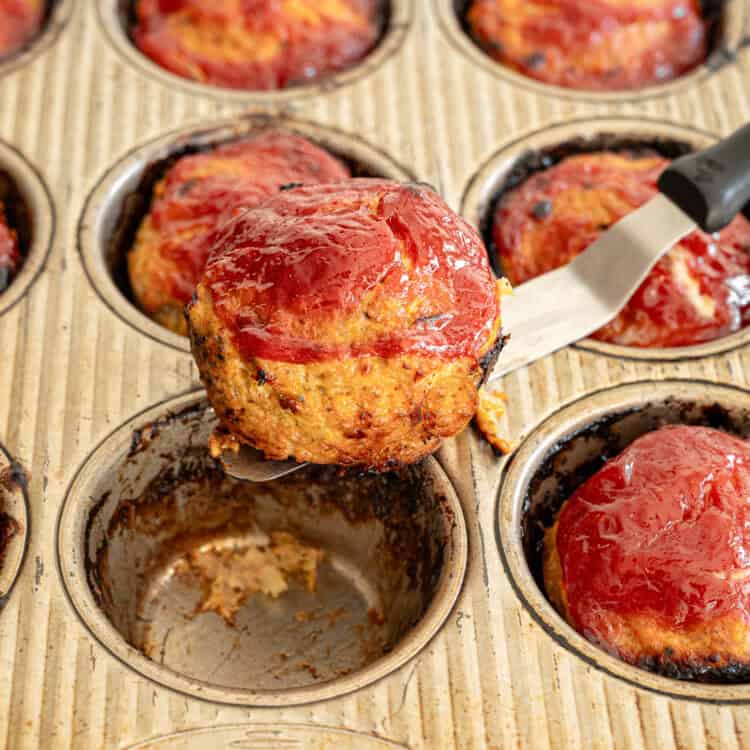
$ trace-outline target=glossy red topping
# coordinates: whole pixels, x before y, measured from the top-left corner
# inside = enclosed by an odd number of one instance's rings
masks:
[[[138,22],[132,33],[136,45],[159,65],[183,77],[224,87],[255,90],[277,89],[327,76],[359,62],[376,45],[380,31],[380,0],[214,0],[137,0],[136,10]]]
[[[731,613],[750,620],[750,444],[709,427],[669,426],[640,437],[575,492],[560,512],[557,541],[569,611],[575,626],[590,638],[607,644],[612,615],[646,615],[667,627],[678,628],[707,623]]]
[[[2,203],[0,203],[0,292],[4,291],[8,284],[20,265],[20,253],[16,233],[7,223]]]
[[[673,79],[702,63],[707,53],[707,24],[702,15],[699,0],[473,0],[466,17],[473,36],[489,55],[529,77],[548,83],[574,89],[599,90],[638,89]]]
[[[348,168],[328,152],[300,136],[287,132],[269,130],[247,139],[221,146],[212,150],[181,158],[166,174],[162,193],[153,201],[150,215],[152,223],[159,236],[159,255],[174,262],[170,266],[172,272],[162,279],[171,296],[186,304],[191,298],[210,252],[209,238],[213,231],[241,209],[254,206],[289,184],[328,182],[347,179],[350,175]]]
[[[0,59],[16,52],[33,39],[40,29],[44,19],[45,7],[43,0],[0,0]]]
[[[460,218],[429,188],[380,180],[359,179],[343,183],[290,190],[239,216],[221,232],[201,283],[210,291],[215,309],[244,359],[255,357],[299,363],[365,355],[392,357],[407,351],[447,358],[463,356],[479,358],[490,344],[500,314],[495,282],[483,244],[476,231]]]
[[[494,216],[493,239],[505,272],[513,284],[518,284],[567,263],[592,243],[604,230],[656,194],[656,180],[670,161],[657,156],[633,157],[625,154],[596,153],[567,158],[551,168],[533,175],[501,200]],[[745,326],[750,318],[750,222],[741,216],[718,235],[711,236],[699,231],[692,233],[659,262],[616,319],[593,336],[599,340],[635,347],[665,347],[688,346],[722,337]]]

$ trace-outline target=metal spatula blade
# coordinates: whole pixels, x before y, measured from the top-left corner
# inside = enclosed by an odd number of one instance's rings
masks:
[[[515,289],[513,295],[505,298],[503,306],[503,328],[511,333],[511,337],[489,379],[495,379],[587,336],[608,323],[616,316],[644,280],[657,261],[677,242],[696,228],[696,223],[661,193],[614,225],[569,264],[524,283]]]
[[[249,446],[242,446],[239,452],[226,451],[219,457],[226,473],[231,477],[241,480],[255,482],[266,482],[286,476],[308,465],[291,461],[279,461],[267,460],[262,453]]]

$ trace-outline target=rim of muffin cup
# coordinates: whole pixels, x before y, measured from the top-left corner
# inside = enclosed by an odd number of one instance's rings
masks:
[[[527,76],[492,58],[471,37],[462,18],[470,0],[433,0],[440,25],[452,47],[463,54],[484,70],[510,83],[535,93],[567,99],[608,103],[647,99],[679,93],[683,90],[700,84],[734,60],[736,53],[749,40],[745,27],[748,12],[741,0],[724,0],[707,59],[694,69],[670,81],[641,88],[615,91],[598,91],[574,89],[542,82]]]
[[[101,299],[119,318],[143,334],[178,351],[190,353],[189,339],[160,325],[138,307],[130,291],[124,254],[128,248],[117,246],[116,235],[129,236],[119,225],[125,216],[126,199],[135,192],[147,172],[159,169],[159,164],[186,150],[205,150],[238,140],[264,130],[278,128],[303,136],[348,164],[358,176],[382,177],[399,181],[414,181],[414,175],[383,151],[357,136],[331,127],[292,117],[253,114],[209,124],[188,126],[165,134],[134,148],[112,165],[99,180],[87,198],[78,225],[78,248],[87,276]],[[150,196],[143,212],[127,219],[129,225],[136,229],[149,207]]]
[[[129,28],[132,22],[134,0],[96,0],[99,23],[110,42],[119,55],[136,69],[163,84],[178,88],[189,94],[219,97],[226,101],[244,101],[255,100],[259,103],[285,103],[305,97],[325,94],[351,84],[372,73],[399,51],[414,20],[415,0],[383,0],[383,28],[377,44],[363,59],[346,69],[332,74],[320,80],[272,90],[249,90],[228,88],[196,81],[177,75],[164,68],[141,52],[131,38]]]
[[[479,229],[489,253],[491,264],[497,273],[501,273],[501,264],[496,255],[492,234],[494,209],[510,179],[513,187],[526,179],[524,159],[536,153],[553,152],[560,157],[608,148],[639,147],[665,151],[684,148],[697,149],[708,147],[720,138],[708,131],[667,121],[633,117],[594,117],[548,126],[521,136],[506,144],[487,158],[470,179],[463,191],[460,213],[473,225]],[[725,353],[750,343],[750,325],[722,337],[690,346],[642,348],[611,343],[587,337],[572,345],[589,352],[633,360],[671,362],[691,360]]]
[[[22,264],[6,289],[0,293],[0,316],[6,313],[21,300],[45,267],[51,248],[55,227],[55,214],[51,195],[41,176],[34,166],[14,147],[0,140],[0,172],[8,178],[11,190],[11,200],[16,207],[15,214],[22,217],[21,226],[14,226],[11,220],[11,227],[18,232]]]
[[[0,511],[8,515],[16,524],[15,532],[7,544],[0,568],[0,610],[9,597],[23,567],[28,546],[30,521],[27,476],[22,467],[14,459],[5,447],[0,442],[0,474],[5,481],[0,486]]]
[[[52,46],[70,19],[76,0],[50,0],[48,9],[40,31],[33,38],[17,51],[5,58],[0,60],[0,78],[19,69],[31,61],[37,56]]]
[[[98,534],[107,540],[112,521],[122,515],[122,503],[131,508],[130,494],[143,483],[150,487],[149,472],[156,467],[173,472],[179,450],[196,451],[195,443],[216,420],[202,389],[160,402],[134,416],[103,439],[81,463],[69,485],[59,511],[55,535],[58,573],[70,606],[92,637],[122,664],[156,684],[199,699],[235,706],[276,707],[302,705],[353,693],[395,672],[423,651],[444,626],[462,591],[468,560],[468,532],[460,500],[455,487],[437,459],[431,455],[414,467],[415,476],[435,503],[431,511],[445,532],[444,544],[437,558],[440,567],[420,618],[408,626],[384,653],[349,673],[311,684],[274,689],[227,686],[198,679],[147,657],[140,649],[129,643],[108,616],[93,590],[103,587],[99,576],[92,574],[95,538]],[[113,510],[105,507],[113,491],[118,499]],[[160,441],[166,436],[169,456],[164,454]],[[186,458],[187,465],[193,478],[193,458]],[[351,527],[357,529],[360,519],[351,519]],[[176,449],[167,441],[175,440]]]
[[[667,677],[627,663],[593,644],[566,622],[549,600],[541,585],[540,550],[529,550],[526,522],[530,519],[539,524],[541,520],[528,515],[534,504],[533,487],[546,500],[551,496],[556,509],[566,498],[557,497],[554,484],[551,489],[543,484],[560,475],[570,493],[586,479],[569,476],[579,468],[565,451],[572,452],[588,440],[606,440],[610,427],[620,423],[627,436],[618,453],[638,436],[654,430],[663,424],[704,424],[716,427],[716,420],[724,419],[741,426],[744,438],[750,436],[750,392],[742,387],[694,379],[677,379],[660,381],[639,381],[613,386],[587,395],[567,404],[543,420],[527,437],[503,469],[496,501],[495,534],[502,565],[516,596],[532,618],[554,641],[588,666],[636,687],[673,698],[725,704],[750,702],[750,683],[705,682]]]

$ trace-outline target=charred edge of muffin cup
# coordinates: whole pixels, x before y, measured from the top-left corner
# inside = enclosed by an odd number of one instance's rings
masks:
[[[73,10],[74,0],[47,0],[44,15],[41,26],[33,38],[16,51],[6,57],[0,57],[0,77],[7,72],[11,72],[28,62],[37,54],[41,52],[53,43],[68,21]]]
[[[543,172],[569,157],[600,151],[619,153],[627,152],[639,155],[657,154],[663,157],[673,160],[692,152],[694,148],[689,142],[673,138],[654,136],[653,138],[623,135],[603,132],[590,137],[579,137],[546,147],[527,151],[517,159],[486,208],[479,229],[489,255],[492,267],[499,276],[503,276],[503,268],[493,236],[494,218],[496,210],[508,193],[539,172]]]
[[[58,521],[58,561],[63,584],[79,616],[95,637],[121,661],[154,682],[200,698],[233,705],[266,706],[297,705],[349,693],[387,675],[418,653],[441,627],[457,599],[466,569],[466,530],[458,497],[434,458],[400,471],[377,476],[338,467],[309,467],[285,479],[259,485],[228,479],[204,447],[217,419],[200,391],[154,407],[118,429],[93,451],[70,484]],[[307,587],[288,569],[287,590],[273,594],[251,587],[237,595],[236,578],[228,589],[220,587],[221,575],[251,580],[257,569],[242,559],[250,548],[266,551],[278,534],[286,534],[284,543],[315,557],[316,586]],[[200,566],[202,560],[222,569],[219,576]]]
[[[392,159],[385,153],[358,137],[333,128],[291,118],[261,114],[253,114],[238,119],[201,127],[197,126],[169,134],[136,148],[116,163],[105,173],[89,195],[78,225],[78,247],[89,279],[105,303],[125,321],[152,338],[184,352],[189,352],[189,340],[160,325],[138,307],[129,278],[127,260],[141,222],[150,210],[154,188],[172,166],[182,157],[212,150],[223,145],[252,137],[266,130],[278,129],[302,136],[348,165],[355,177],[377,177],[402,181],[415,180],[412,172]]]
[[[634,667],[592,644],[565,622],[547,596],[543,575],[544,537],[565,502],[584,483],[637,438],[669,424],[682,424],[712,427],[746,439],[750,437],[750,393],[737,387],[699,381],[651,381],[617,386],[582,397],[545,420],[527,437],[502,478],[498,503],[498,542],[503,560],[517,594],[534,617],[554,639],[592,665],[640,687],[677,697],[744,702],[750,699],[750,688],[736,683],[750,682],[750,664],[735,661],[716,668],[705,662],[674,660],[668,652],[658,658],[646,657]]]

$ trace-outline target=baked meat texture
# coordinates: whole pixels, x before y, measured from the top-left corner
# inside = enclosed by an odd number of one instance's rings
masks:
[[[565,264],[595,241],[605,229],[657,194],[656,181],[670,161],[657,155],[600,152],[568,157],[551,168],[534,174],[499,200],[493,219],[492,238],[505,273],[514,286]],[[746,326],[750,315],[750,222],[740,215],[718,235],[711,236],[700,231],[690,234],[661,259],[620,314],[592,337],[602,341],[633,347],[668,347],[689,346],[719,338]]]
[[[257,90],[281,89],[297,84],[318,80],[356,64],[372,50],[379,39],[382,17],[380,0],[203,0],[136,0],[137,23],[132,31],[133,39],[142,52],[161,66],[182,77],[226,88]]]
[[[331,154],[298,135],[280,130],[268,130],[247,139],[218,147],[212,150],[180,158],[168,171],[155,188],[150,209],[139,227],[133,248],[128,254],[129,277],[136,301],[141,309],[160,324],[182,335],[188,334],[183,308],[190,301],[209,254],[211,233],[243,207],[251,207],[289,185],[343,180],[350,176],[349,169]]]
[[[192,347],[208,396],[224,427],[240,442],[255,446],[271,459],[293,458],[320,464],[354,464],[378,469],[413,462],[437,449],[443,439],[462,430],[475,414],[483,364],[497,345],[500,323],[500,291],[479,235],[426,186],[357,178],[348,182],[291,189],[234,219],[219,235],[188,315]]]
[[[20,266],[21,260],[17,235],[14,229],[9,226],[2,202],[0,202],[0,294],[6,289]]]
[[[707,56],[708,25],[701,14],[700,0],[471,0],[465,20],[473,38],[491,57],[529,77],[554,85],[583,90],[634,90],[671,80],[700,65]]]
[[[676,677],[748,678],[750,674],[750,528],[750,444],[740,439],[710,428],[683,425],[666,427],[640,437],[586,482],[564,504],[553,527],[545,534],[544,581],[548,596],[569,623],[591,641],[625,661]]]
[[[0,60],[17,52],[30,42],[39,32],[44,20],[46,8],[45,0],[0,0]]]

